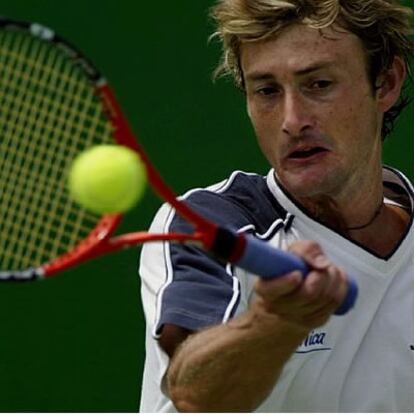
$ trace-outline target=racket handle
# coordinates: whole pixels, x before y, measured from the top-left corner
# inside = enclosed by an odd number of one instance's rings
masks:
[[[234,256],[233,252],[231,261],[238,266],[265,279],[277,278],[293,271],[298,270],[302,272],[305,278],[310,271],[310,268],[299,256],[273,247],[268,243],[249,235],[235,235],[238,240],[236,250],[239,250]],[[348,312],[354,306],[358,293],[358,287],[354,279],[348,276],[348,290],[345,298],[343,302],[335,312],[336,315],[342,315]],[[230,241],[230,235],[228,230],[226,230],[227,235],[226,240]]]

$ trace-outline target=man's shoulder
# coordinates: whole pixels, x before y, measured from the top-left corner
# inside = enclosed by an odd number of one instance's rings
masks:
[[[185,193],[182,198],[192,202],[196,202],[199,200],[207,201],[210,197],[216,200],[225,200],[229,202],[249,205],[251,201],[257,198],[261,199],[263,197],[267,198],[271,197],[267,185],[265,176],[254,173],[245,172],[237,170],[232,173],[229,177],[219,182],[203,188],[194,188]]]
[[[266,176],[254,173],[239,171],[234,171],[228,178],[217,183],[204,188],[196,188],[189,191],[181,197],[186,202],[192,207],[207,218],[219,224],[239,229],[247,225],[252,224],[259,229],[264,230],[270,226],[272,222],[279,218],[285,219],[286,211],[283,209],[269,189],[267,183]]]

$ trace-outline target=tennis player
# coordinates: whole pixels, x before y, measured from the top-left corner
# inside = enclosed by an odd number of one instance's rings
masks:
[[[143,412],[251,412],[395,412],[414,411],[414,232],[412,228],[413,186],[401,172],[381,165],[381,146],[406,101],[402,92],[413,47],[409,39],[411,11],[396,0],[220,0],[212,11],[225,52],[217,74],[231,74],[237,86],[245,92],[247,107],[260,146],[272,167],[266,177],[237,171],[226,180],[207,189],[190,191],[185,197],[191,205],[207,217],[242,232],[249,232],[277,247],[291,251],[302,257],[313,270],[305,280],[299,271],[266,282],[215,259],[195,248],[162,243],[144,246],[141,262],[142,296],[147,321],[146,358],[141,404]],[[188,231],[188,226],[165,204],[153,220],[152,231]],[[354,309],[343,317],[333,315],[345,295],[347,283],[345,271],[356,279],[361,293]]]

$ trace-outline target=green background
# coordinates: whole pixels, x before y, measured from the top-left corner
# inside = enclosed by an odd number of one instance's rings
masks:
[[[203,186],[225,178],[234,169],[265,173],[268,167],[256,146],[253,132],[245,112],[243,97],[228,81],[222,80],[214,85],[210,78],[219,56],[219,46],[206,40],[213,31],[206,14],[213,1],[201,0],[183,0],[144,2],[129,0],[110,1],[106,0],[0,0],[0,14],[25,20],[37,21],[53,28],[84,51],[109,79],[133,127],[156,165],[176,191],[181,193],[192,187]],[[0,411],[77,411],[137,411],[143,363],[144,322],[140,304],[137,268],[139,249],[131,249],[88,263],[48,281],[22,285],[0,285]],[[404,115],[396,132],[386,145],[385,161],[400,168],[414,178],[412,158],[413,138],[410,120],[414,115],[413,104]],[[160,202],[149,191],[142,204],[125,217],[121,231],[147,228]]]

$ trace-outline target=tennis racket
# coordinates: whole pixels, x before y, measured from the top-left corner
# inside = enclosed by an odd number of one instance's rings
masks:
[[[30,281],[51,277],[86,260],[130,246],[151,241],[169,240],[184,243],[195,243],[225,261],[265,278],[272,278],[297,269],[305,275],[309,272],[308,265],[297,256],[276,249],[250,235],[240,234],[212,223],[194,211],[167,186],[149,159],[131,130],[106,80],[90,61],[68,42],[48,28],[38,24],[12,20],[4,17],[0,19],[0,227],[0,281]],[[191,234],[172,233],[164,234],[151,234],[145,231],[113,236],[122,218],[121,214],[99,216],[89,212],[70,199],[66,187],[66,173],[76,155],[94,145],[109,143],[124,145],[136,151],[145,165],[150,185],[155,192],[175,209],[177,213],[194,225],[195,231]],[[343,314],[353,306],[357,295],[357,285],[350,279],[347,297],[336,313]]]

